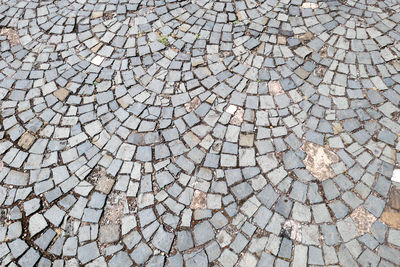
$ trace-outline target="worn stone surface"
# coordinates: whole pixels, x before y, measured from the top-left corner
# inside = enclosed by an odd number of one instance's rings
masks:
[[[99,242],[102,243],[112,243],[119,240],[120,238],[119,233],[120,235],[120,231],[119,227],[121,227],[117,224],[113,224],[111,225],[104,225],[100,226],[99,235]]]
[[[279,81],[270,81],[268,84],[269,93],[272,95],[279,95],[284,94],[283,88],[282,87]]]
[[[201,209],[206,209],[207,207],[207,194],[204,192],[197,190],[195,190],[193,196],[192,201],[190,207],[190,208],[194,210]]]

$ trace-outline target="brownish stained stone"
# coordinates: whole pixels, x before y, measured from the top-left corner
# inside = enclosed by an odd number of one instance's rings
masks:
[[[33,135],[28,132],[25,132],[19,140],[18,143],[19,146],[26,150],[28,150],[32,145],[36,139]]]
[[[240,134],[240,138],[239,143],[240,146],[252,147],[254,142],[254,134]]]
[[[389,193],[389,200],[381,216],[381,220],[390,227],[393,228],[400,229],[400,189],[393,187]]]
[[[394,210],[389,208],[386,208],[382,214],[380,219],[387,225],[392,228],[400,229],[400,212]]]
[[[57,90],[54,93],[54,94],[60,101],[64,101],[67,97],[69,95],[69,91],[68,90],[64,88],[61,88]]]
[[[94,11],[93,13],[92,11],[91,19],[95,19],[99,18],[103,16],[103,11]]]
[[[389,198],[389,204],[391,208],[395,209],[400,210],[400,189],[394,188],[390,191]]]
[[[121,106],[121,107],[125,109],[129,106],[125,100],[123,96],[121,99],[120,97],[117,101]]]
[[[351,215],[350,215],[354,222],[361,236],[362,235],[366,233],[369,232],[372,225],[376,220],[376,219],[377,218],[367,211],[361,206],[360,206],[354,210]]]
[[[91,50],[93,53],[97,53],[103,45],[103,43],[99,42],[98,44],[91,48]]]
[[[307,79],[307,78],[310,74],[309,72],[304,69],[300,67],[298,68],[294,71],[296,75],[297,75],[301,78],[303,79]]]
[[[309,142],[305,142],[302,148],[307,155],[304,161],[305,166],[306,164],[306,169],[310,171],[314,177],[321,181],[332,178],[336,175],[330,166],[330,165],[339,161],[339,157],[333,152],[322,146]]]
[[[315,9],[319,7],[320,6],[316,3],[308,2],[304,2],[301,7],[303,8],[307,8],[308,10],[308,8]]]
[[[278,44],[283,45],[287,44],[286,43],[286,37],[282,36],[278,36]]]
[[[202,209],[206,209],[207,207],[207,200],[206,202],[207,195],[206,193],[198,190],[197,189],[194,193],[193,198],[191,203],[190,208],[194,210]]]

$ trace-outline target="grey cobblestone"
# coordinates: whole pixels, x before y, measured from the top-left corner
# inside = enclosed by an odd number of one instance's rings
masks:
[[[398,1],[356,2],[256,1],[95,1],[64,0],[43,2],[22,0],[0,2],[0,265],[43,266],[128,266],[135,265],[158,266],[235,266],[396,266],[399,250],[397,217],[399,210],[399,120],[400,86]]]

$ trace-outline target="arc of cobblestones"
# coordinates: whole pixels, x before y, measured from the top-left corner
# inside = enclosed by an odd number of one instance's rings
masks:
[[[0,260],[4,265],[45,266],[53,264],[105,266],[126,265],[206,266],[214,264],[224,266],[290,265],[395,266],[399,255],[398,190],[400,89],[399,2],[395,1],[205,1],[94,1],[63,0],[59,1],[2,1],[0,5],[0,94],[1,98],[0,155]]]

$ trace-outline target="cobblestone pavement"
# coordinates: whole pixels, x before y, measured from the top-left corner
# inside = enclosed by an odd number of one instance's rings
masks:
[[[128,266],[135,265],[158,266],[399,266],[400,246],[400,0],[312,1],[294,0],[192,1],[90,0],[0,0],[0,263],[9,266]]]

